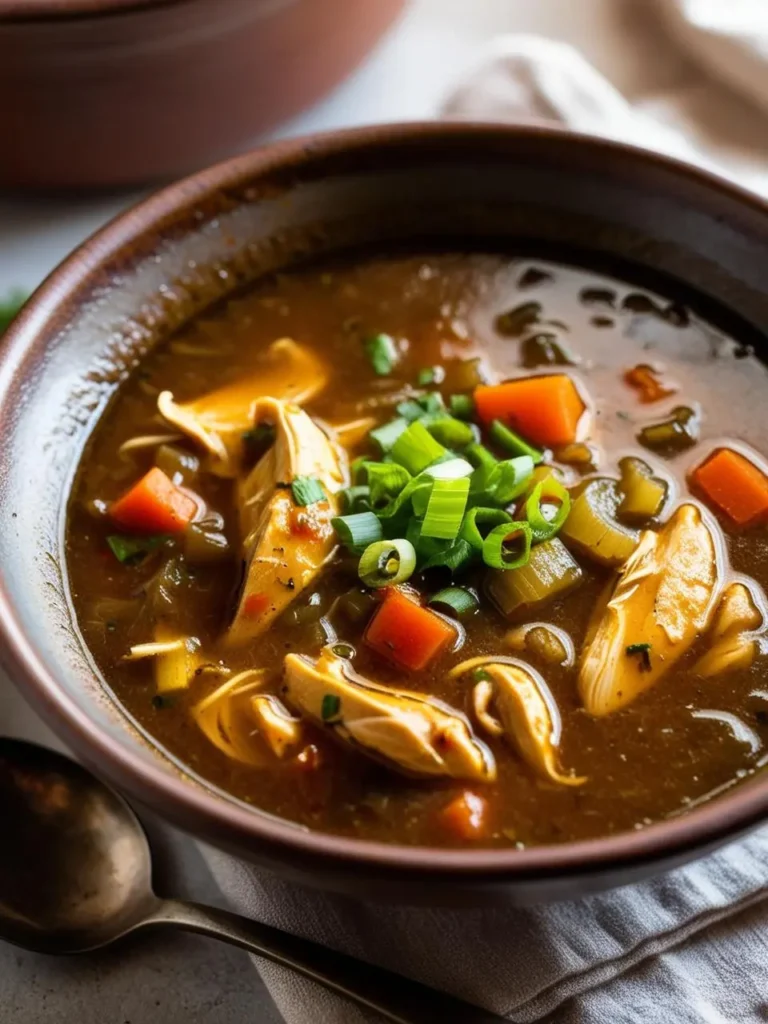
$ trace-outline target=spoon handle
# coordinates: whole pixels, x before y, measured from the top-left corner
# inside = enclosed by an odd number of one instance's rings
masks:
[[[269,926],[221,909],[172,900],[162,900],[142,925],[153,927],[170,926],[214,937],[293,970],[366,1008],[375,1010],[393,1024],[477,1024],[505,1024],[501,1017],[417,982]]]

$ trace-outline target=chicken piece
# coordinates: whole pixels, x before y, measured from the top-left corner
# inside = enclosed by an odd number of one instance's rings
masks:
[[[496,767],[490,751],[476,738],[462,715],[434,699],[418,694],[386,688],[354,674],[348,661],[326,647],[315,663],[305,656],[286,655],[283,695],[287,703],[300,713],[332,730],[335,736],[360,752],[406,774],[425,777],[445,777],[486,782],[496,779]]]
[[[156,627],[154,641],[132,646],[128,654],[123,657],[123,661],[136,661],[148,658],[154,659],[154,671],[157,695],[162,697],[187,688],[200,661],[200,641],[195,637],[183,636],[162,621]]]
[[[348,469],[346,456],[299,407],[276,399],[264,398],[254,404],[255,421],[275,426],[275,442],[237,489],[245,573],[235,615],[228,631],[228,639],[234,643],[242,643],[262,633],[312,581],[332,557],[337,546],[331,519],[338,514],[337,492],[347,481]],[[289,485],[299,477],[309,477],[319,481],[327,498],[306,506],[296,506]]]
[[[231,759],[255,767],[261,767],[269,763],[269,751],[259,735],[259,723],[253,714],[252,701],[255,694],[263,687],[267,674],[264,670],[248,670],[233,677],[191,709],[192,717],[211,743]]]
[[[645,530],[636,549],[626,562],[606,603],[599,604],[582,656],[578,686],[585,709],[595,717],[609,714],[625,706],[662,678],[709,626],[722,586],[722,567],[714,536],[698,506],[684,503],[658,532]]]
[[[493,736],[503,736],[515,746],[521,756],[538,775],[558,784],[573,786],[583,785],[585,778],[564,773],[559,769],[557,751],[561,730],[560,714],[553,696],[541,675],[523,662],[511,661],[497,662],[491,657],[480,657],[464,662],[452,670],[451,675],[459,675],[474,670],[482,675],[473,691],[473,706],[478,722]]]
[[[328,370],[311,351],[290,339],[284,338],[272,343],[267,350],[264,364],[248,375],[190,402],[176,404],[170,391],[163,391],[158,398],[158,410],[166,421],[202,446],[210,455],[210,471],[225,477],[236,477],[239,472],[244,450],[244,436],[255,424],[254,405],[260,397],[272,397],[303,404],[324,388],[328,378]]]
[[[273,695],[265,694],[258,694],[250,698],[251,710],[259,731],[276,757],[282,758],[302,742],[304,730],[300,719],[292,716],[279,699]]]
[[[759,630],[763,624],[763,616],[747,586],[739,581],[726,587],[717,610],[709,637],[711,644],[709,649],[696,663],[693,669],[695,673],[706,678],[749,667],[755,658],[758,646],[754,631]]]

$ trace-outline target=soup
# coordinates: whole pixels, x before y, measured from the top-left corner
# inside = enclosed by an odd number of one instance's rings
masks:
[[[761,768],[768,731],[768,684],[762,684],[768,552],[768,479],[760,454],[768,444],[758,411],[768,389],[765,369],[749,349],[719,333],[680,304],[574,268],[483,253],[375,259],[277,276],[209,313],[148,356],[117,393],[84,454],[70,504],[67,533],[68,570],[80,629],[110,689],[144,730],[193,773],[226,794],[307,828],[389,842],[451,846],[524,846],[590,838],[643,827],[706,800]]]

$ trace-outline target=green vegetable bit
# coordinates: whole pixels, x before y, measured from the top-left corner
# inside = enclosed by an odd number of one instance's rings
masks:
[[[326,500],[326,495],[321,484],[316,478],[310,477],[297,477],[291,484],[293,499],[296,505],[301,506],[307,506],[322,501]]]
[[[379,334],[366,339],[364,343],[365,349],[372,367],[377,375],[384,376],[390,374],[400,358],[393,338],[386,334]]]
[[[328,722],[339,716],[341,705],[341,699],[338,695],[332,694],[325,694],[322,699],[321,706],[321,717],[324,722]]]
[[[171,539],[168,535],[159,535],[139,537],[120,535],[109,535],[107,539],[107,544],[119,562],[126,565],[135,565],[144,560],[148,555],[162,546]]]
[[[640,657],[640,670],[644,672],[651,671],[651,662],[650,653],[652,644],[648,643],[636,643],[626,646],[625,653],[629,656],[634,656],[636,655]]]
[[[476,612],[479,606],[479,600],[474,592],[466,588],[453,586],[441,590],[428,600],[428,604],[455,617],[460,618],[466,617]]]

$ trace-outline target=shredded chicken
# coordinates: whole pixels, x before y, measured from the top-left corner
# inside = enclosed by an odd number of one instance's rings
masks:
[[[496,767],[490,751],[476,738],[464,717],[438,701],[425,696],[380,686],[352,672],[349,662],[326,647],[315,662],[304,656],[290,655],[286,656],[283,695],[287,703],[302,715],[327,727],[339,739],[365,754],[405,773],[416,776],[457,778],[479,781],[492,781],[496,775]]]
[[[713,534],[698,507],[684,503],[658,532],[647,531],[642,534],[638,547],[626,562],[606,604],[598,607],[581,660],[578,687],[585,709],[594,716],[609,714],[627,705],[664,676],[710,625],[722,585],[722,572]]]
[[[726,588],[719,604],[709,636],[710,648],[695,664],[693,671],[704,677],[710,677],[750,667],[757,653],[758,646],[755,632],[763,626],[763,617],[748,587],[740,582],[735,582]]]

